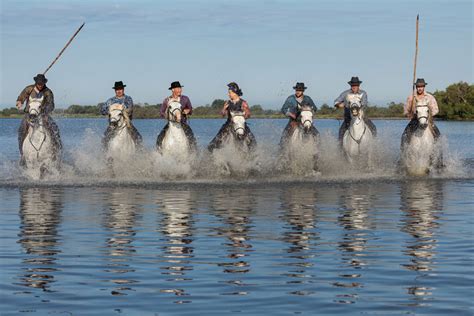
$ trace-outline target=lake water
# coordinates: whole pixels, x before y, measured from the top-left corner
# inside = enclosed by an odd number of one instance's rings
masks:
[[[161,120],[136,120],[135,124],[141,133],[149,150],[124,167],[123,173],[112,177],[105,173],[100,150],[100,138],[107,123],[99,119],[58,119],[65,150],[65,167],[61,175],[35,182],[22,175],[18,167],[17,131],[19,120],[2,119],[0,123],[0,275],[0,315],[197,315],[264,315],[362,314],[367,315],[473,315],[474,308],[474,124],[467,122],[438,122],[443,138],[446,169],[443,173],[420,178],[407,177],[397,171],[399,140],[407,121],[374,121],[378,128],[377,165],[371,172],[357,170],[346,165],[338,150],[336,139],[339,121],[318,119],[315,123],[322,135],[321,174],[310,177],[280,172],[273,168],[279,137],[286,122],[282,120],[250,120],[259,145],[258,172],[232,179],[215,171],[211,161],[199,161],[198,166],[203,170],[177,177],[164,172],[174,168],[172,162],[164,161],[152,164],[152,149],[158,132],[165,123]],[[201,148],[206,146],[224,121],[194,119],[191,123]]]

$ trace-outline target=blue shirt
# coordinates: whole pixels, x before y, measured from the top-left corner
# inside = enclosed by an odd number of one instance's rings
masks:
[[[295,95],[290,95],[286,100],[281,109],[282,113],[288,116],[288,112],[289,113],[297,114],[299,112],[297,99]],[[317,108],[310,96],[304,95],[303,96],[303,100],[300,104],[300,106],[310,106],[313,111],[317,111]]]
[[[100,111],[102,115],[107,115],[109,110],[109,107],[113,104],[122,104],[128,111],[128,113],[130,117],[132,116],[133,108],[133,101],[131,97],[127,95],[125,95],[121,98],[119,98],[115,96],[110,98],[101,106]]]

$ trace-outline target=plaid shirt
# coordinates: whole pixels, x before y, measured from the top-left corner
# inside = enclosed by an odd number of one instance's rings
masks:
[[[416,95],[416,101],[426,103],[428,106],[430,110],[431,115],[434,116],[439,113],[439,110],[437,102],[433,95],[432,95],[428,93],[424,92],[424,94],[420,96],[421,95]],[[413,119],[414,118],[415,108],[413,108],[417,105],[412,102],[413,98],[413,95],[410,95],[407,99],[407,101],[404,108],[404,115],[406,115],[409,119]]]

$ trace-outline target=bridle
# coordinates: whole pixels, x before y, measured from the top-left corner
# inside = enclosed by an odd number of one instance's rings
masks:
[[[241,127],[239,126],[235,128],[235,123],[232,121],[232,122],[234,126],[233,130],[236,135],[238,135],[237,131],[242,130],[243,132],[242,136],[243,135],[245,134],[245,123],[243,127]],[[237,114],[232,114],[232,119],[235,117],[244,117],[244,115],[239,113]]]
[[[428,105],[416,105],[416,108],[426,108],[424,107],[428,108],[428,116],[418,116],[418,111],[416,111],[416,112],[417,117],[418,123],[420,119],[425,118],[428,122],[429,120],[429,110]]]
[[[120,111],[120,119],[117,121],[115,122],[118,123],[114,126],[114,130],[116,133],[122,130],[127,127],[127,124],[122,124],[124,125],[119,127],[118,124],[120,121],[121,120],[125,120],[124,111],[124,109],[119,110],[117,109],[116,109],[112,111]],[[114,125],[110,120],[111,116],[109,112],[109,125]]]
[[[34,129],[39,126],[43,126],[42,118],[42,114],[40,113],[35,109],[30,111],[33,112],[33,111],[37,112],[32,114],[35,116],[35,121],[31,120],[31,114],[33,113],[29,113],[28,124],[30,127]],[[39,154],[42,148],[42,147],[46,140],[46,133],[42,130],[37,131],[40,132],[43,136],[40,144],[39,147],[36,147],[32,140],[33,133],[32,132],[28,138],[28,142],[29,140],[30,144],[36,152],[37,159],[38,157],[39,159]]]
[[[312,124],[312,119],[305,119],[305,120],[301,122],[301,118],[300,120],[301,124],[304,126],[305,123],[308,122],[311,124]],[[312,111],[308,109],[305,109],[300,111],[300,115],[298,116],[302,117],[302,113],[305,112],[310,112],[312,115]]]
[[[352,134],[350,129],[350,127],[348,131],[351,138],[353,140],[357,143],[358,147],[358,151],[360,154],[360,145],[362,140],[365,135],[367,128],[366,124],[364,124],[364,129],[359,139],[356,139]],[[350,109],[352,118],[354,116],[353,111],[352,113],[354,107],[355,108],[357,109],[357,116],[359,116],[360,112],[361,106],[355,103],[352,103]],[[360,122],[359,123],[355,123],[356,125],[360,124]],[[362,119],[361,120],[362,122]]]

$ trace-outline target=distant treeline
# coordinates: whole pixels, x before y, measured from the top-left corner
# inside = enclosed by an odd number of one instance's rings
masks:
[[[459,82],[449,86],[443,91],[437,91],[433,93],[439,105],[440,111],[437,118],[447,120],[474,120],[474,85],[463,82]],[[99,108],[103,103],[96,105],[72,105],[65,109],[56,109],[54,112],[56,116],[75,117],[96,117],[100,116]],[[365,113],[372,118],[403,118],[403,103],[390,102],[387,107],[375,106],[368,106]],[[195,106],[193,110],[193,118],[209,118],[220,117],[219,113],[225,101],[221,99],[216,99],[210,104],[203,106]],[[151,105],[147,103],[141,104],[135,104],[133,116],[139,119],[152,119],[160,117],[160,112],[161,104]],[[259,104],[250,106],[251,112],[253,117],[269,118],[282,118],[283,116],[279,110],[264,109]],[[317,109],[316,117],[323,118],[334,118],[342,116],[342,111],[326,104],[324,104]],[[0,117],[18,117],[19,113],[17,109],[13,107],[0,111]]]

